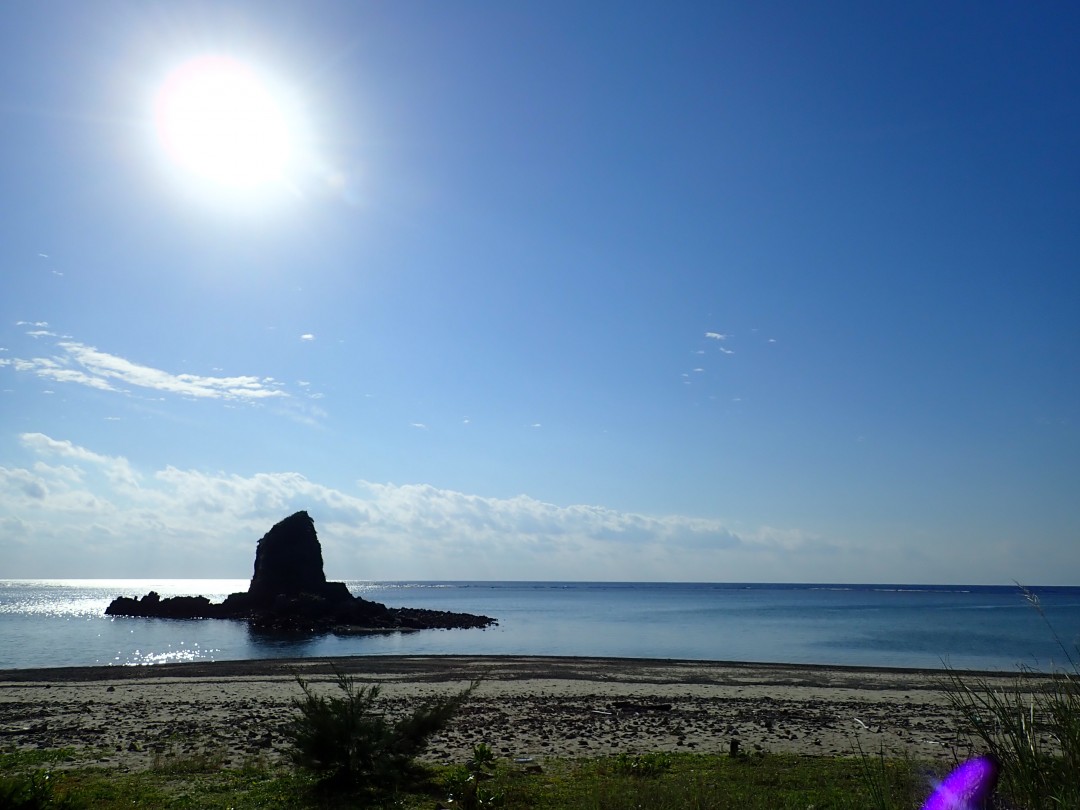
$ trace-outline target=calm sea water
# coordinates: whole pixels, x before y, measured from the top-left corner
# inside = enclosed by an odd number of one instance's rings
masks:
[[[352,593],[387,604],[479,613],[499,618],[500,626],[486,630],[430,631],[362,637],[273,638],[253,632],[242,622],[217,620],[189,621],[105,617],[104,608],[117,595],[139,596],[155,589],[163,596],[198,593],[217,601],[248,586],[247,580],[0,580],[0,669],[90,665],[143,665],[170,662],[380,654],[496,654],[602,656],[941,668],[943,661],[956,668],[1014,670],[1019,664],[1045,670],[1067,662],[1054,633],[1017,587],[955,586],[460,582],[348,582]],[[1080,644],[1080,588],[1034,588],[1053,630],[1075,658]]]

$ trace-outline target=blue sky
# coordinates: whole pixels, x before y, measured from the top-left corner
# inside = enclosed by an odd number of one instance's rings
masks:
[[[954,3],[133,3],[6,3],[0,10],[0,270],[0,577],[249,576],[255,540],[275,521],[302,507],[314,516],[332,578],[1080,583],[1080,317],[1080,13],[1066,3]],[[289,159],[257,187],[236,188],[169,157],[155,111],[170,72],[203,56],[225,57],[255,70],[289,124]],[[244,157],[270,142],[259,135],[241,143]]]

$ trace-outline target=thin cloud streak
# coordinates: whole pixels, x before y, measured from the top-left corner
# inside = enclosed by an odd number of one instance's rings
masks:
[[[53,381],[78,384],[100,390],[127,393],[125,385],[199,399],[215,399],[252,402],[289,397],[280,384],[270,378],[247,375],[235,376],[212,376],[174,373],[138,363],[73,340],[62,340],[55,345],[59,353],[50,357],[37,357],[30,359],[13,359],[11,365],[16,371],[33,374],[40,378]]]

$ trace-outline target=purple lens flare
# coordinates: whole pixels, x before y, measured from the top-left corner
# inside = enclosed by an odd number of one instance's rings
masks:
[[[993,757],[983,756],[962,763],[944,779],[923,806],[921,810],[981,810],[986,807],[988,801],[996,786],[998,775],[998,764]]]

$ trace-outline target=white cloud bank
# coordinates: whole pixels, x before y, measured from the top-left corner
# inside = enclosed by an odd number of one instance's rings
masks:
[[[141,474],[123,457],[109,456],[39,433],[23,433],[19,439],[34,461],[24,467],[0,467],[0,552],[8,577],[245,577],[250,575],[256,541],[272,524],[300,508],[310,511],[321,537],[328,576],[339,579],[742,580],[780,560],[830,557],[832,549],[802,532],[763,528],[736,532],[719,520],[681,516],[650,516],[589,505],[558,506],[523,495],[512,498],[483,497],[424,485],[378,484],[360,481],[348,491],[322,485],[294,472],[262,473],[248,476],[166,468]]]

